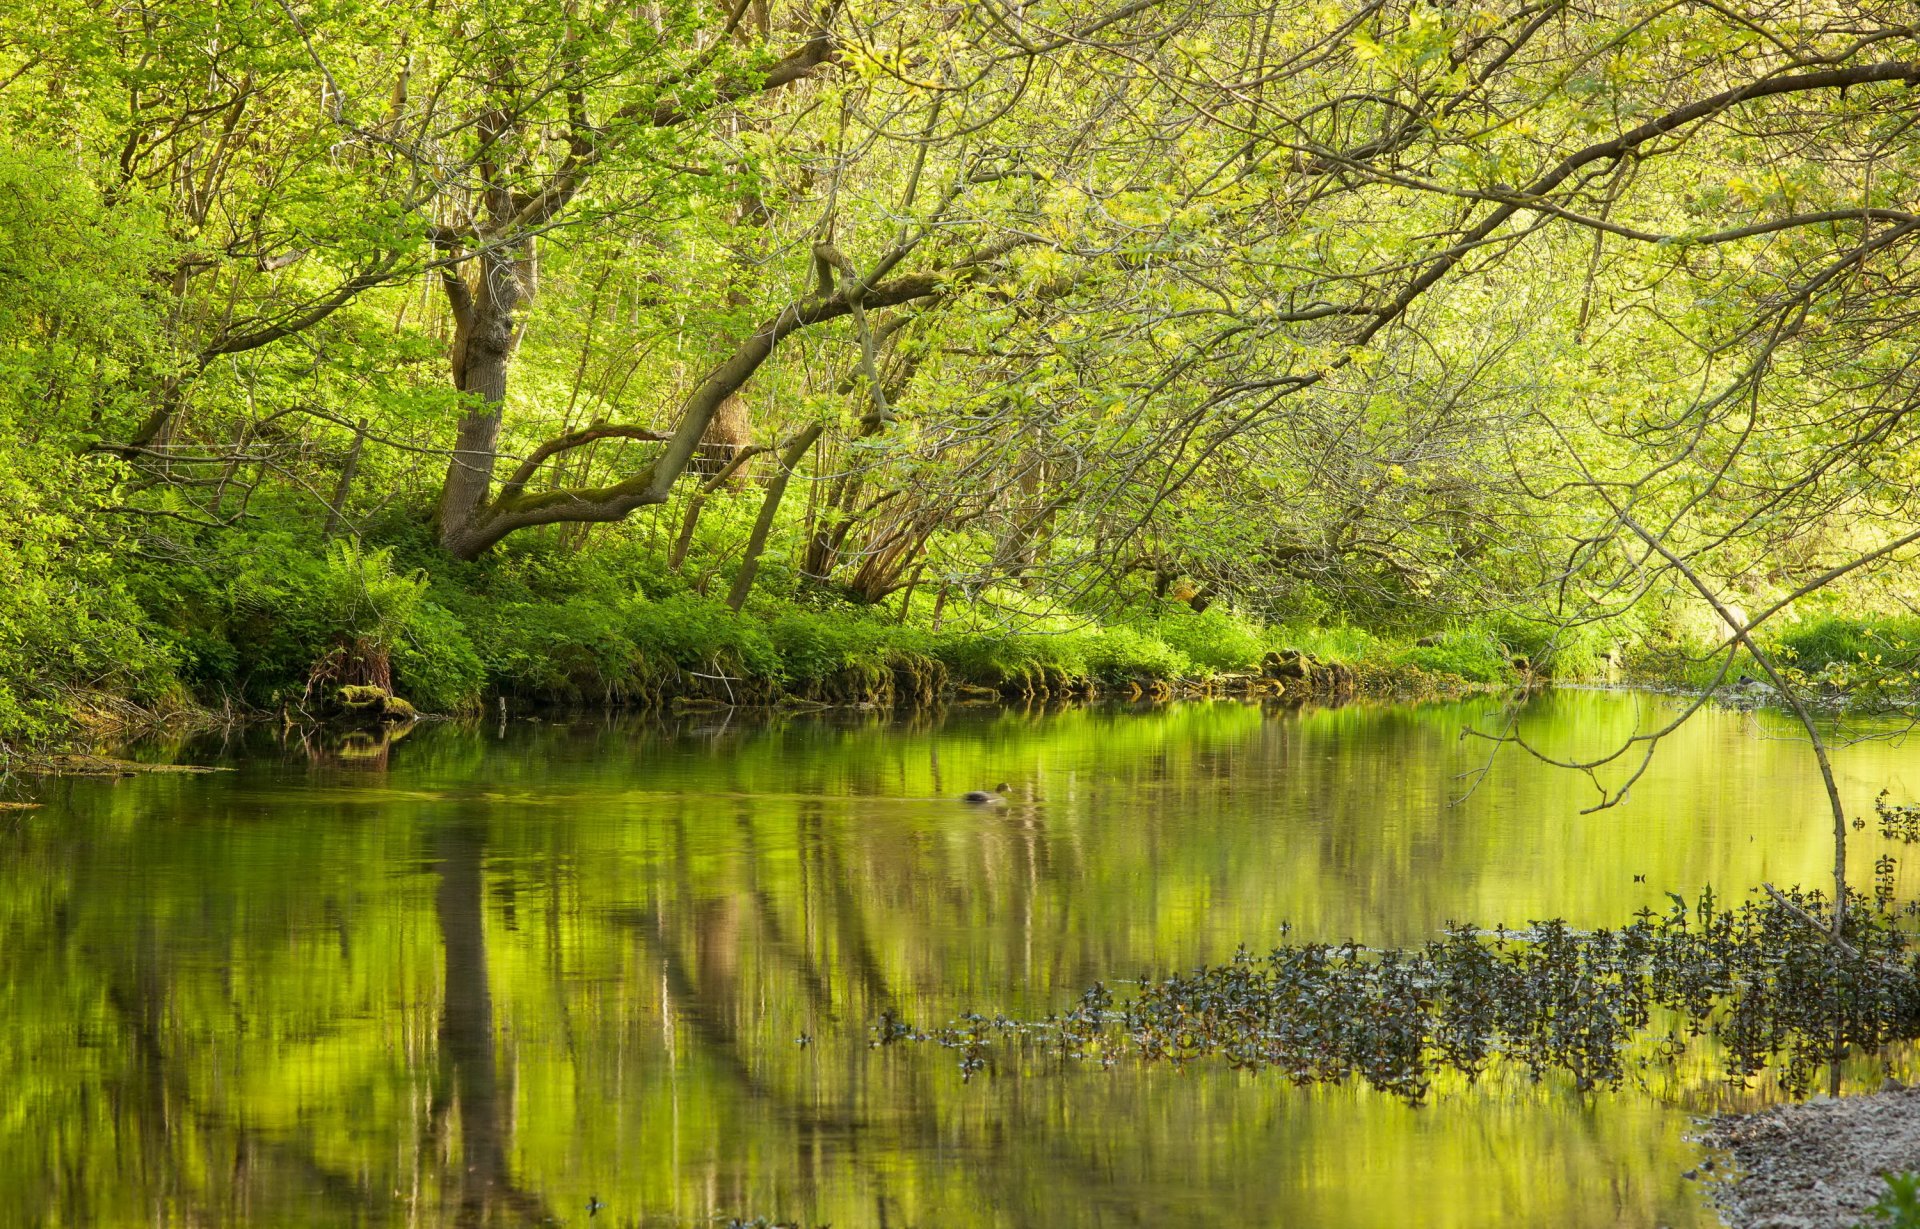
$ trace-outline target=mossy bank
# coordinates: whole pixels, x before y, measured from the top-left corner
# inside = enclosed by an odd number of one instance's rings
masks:
[[[261,533],[246,552],[226,552],[193,565],[123,569],[91,608],[47,624],[48,643],[23,645],[0,662],[0,741],[17,750],[112,739],[148,724],[268,716],[291,721],[379,721],[422,713],[454,716],[561,705],[926,705],[949,699],[1169,698],[1196,695],[1257,695],[1338,700],[1360,695],[1443,695],[1541,678],[1552,661],[1520,626],[1465,625],[1420,636],[1256,622],[1217,604],[1199,612],[1176,600],[1096,614],[1046,606],[1018,590],[989,590],[871,606],[806,583],[768,584],[738,611],[642,553],[519,550],[476,564],[445,565],[392,544],[374,548],[338,541],[318,553],[290,539]],[[94,654],[57,652],[82,623],[92,638],[120,646]]]

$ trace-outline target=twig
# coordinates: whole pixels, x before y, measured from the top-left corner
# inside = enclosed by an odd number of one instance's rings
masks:
[[[1770,883],[1762,883],[1763,888],[1776,902],[1794,916],[1825,937],[1829,943],[1850,959],[1863,961],[1888,973],[1914,981],[1916,976],[1912,969],[1865,957],[1854,947],[1842,938],[1826,923],[1783,894]]]

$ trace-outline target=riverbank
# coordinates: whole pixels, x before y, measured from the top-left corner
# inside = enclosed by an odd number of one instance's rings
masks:
[[[886,604],[864,604],[798,577],[772,577],[740,607],[707,595],[701,577],[672,572],[644,553],[580,556],[531,550],[455,565],[426,552],[334,544],[323,555],[263,535],[249,551],[170,568],[141,566],[121,585],[116,602],[71,626],[48,624],[17,646],[0,640],[0,754],[107,745],[148,725],[166,728],[266,717],[305,725],[367,708],[370,687],[410,704],[379,714],[465,716],[563,706],[659,708],[673,705],[922,707],[946,700],[1166,699],[1215,695],[1422,698],[1526,683],[1551,669],[1530,628],[1484,622],[1392,633],[1305,624],[1263,624],[1217,603],[1199,611],[1183,600],[1144,600],[1099,615],[1062,608],[1015,587],[902,595]],[[72,650],[81,634],[107,652]]]
[[[687,671],[663,679],[647,693],[606,697],[597,703],[581,697],[492,695],[489,714],[544,717],[582,710],[678,713],[710,711],[937,710],[952,705],[1002,706],[1069,705],[1108,702],[1151,704],[1215,699],[1294,706],[1440,701],[1527,684],[1525,678],[1491,683],[1404,664],[1333,662],[1294,650],[1269,652],[1254,670],[1189,677],[1110,677],[1035,668],[994,677],[955,678],[939,658],[889,658],[878,668],[799,695],[787,690],[778,677],[730,677]],[[121,698],[94,696],[74,705],[75,720],[58,738],[20,747],[0,746],[0,770],[32,776],[126,775],[150,766],[96,753],[150,737],[265,724],[306,729],[330,727],[381,741],[423,717],[477,718],[477,712],[422,713],[402,697],[365,685],[350,685],[303,696],[301,704],[284,703],[277,709],[230,705],[220,711],[185,703],[154,713]]]
[[[1848,1229],[1870,1220],[1866,1210],[1887,1192],[1886,1174],[1920,1170],[1920,1089],[1899,1088],[1879,1093],[1776,1106],[1750,1114],[1716,1118],[1702,1138],[1708,1146],[1731,1154],[1732,1176],[1713,1187],[1713,1197],[1730,1229]]]

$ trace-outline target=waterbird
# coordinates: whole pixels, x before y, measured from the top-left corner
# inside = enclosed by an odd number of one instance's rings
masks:
[[[1003,782],[995,787],[993,791],[977,790],[969,791],[962,795],[962,800],[969,803],[978,804],[998,803],[1004,801],[1004,796],[1010,792],[1010,785]]]
[[[587,1209],[589,1218],[597,1216],[597,1212],[607,1205],[598,1199],[597,1194],[590,1195],[587,1205]]]

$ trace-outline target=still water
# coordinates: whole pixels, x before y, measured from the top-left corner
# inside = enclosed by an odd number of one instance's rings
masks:
[[[1691,1116],[1765,1095],[1729,1093],[1703,1064],[1597,1096],[1511,1078],[1443,1088],[1420,1109],[1357,1087],[1298,1089],[1271,1074],[1005,1061],[965,1083],[952,1053],[930,1045],[872,1049],[868,1025],[885,1009],[929,1025],[969,1010],[1032,1017],[1069,1008],[1088,985],[1188,967],[1291,937],[1417,943],[1454,919],[1513,924],[1558,914],[1581,926],[1614,924],[1676,892],[1817,881],[1830,859],[1821,792],[1803,747],[1773,715],[1708,711],[1665,744],[1625,806],[1582,816],[1593,787],[1576,775],[1503,752],[1474,784],[1491,748],[1460,731],[1500,719],[1496,702],[1293,711],[1225,703],[1034,713],[969,708],[895,722],[868,716],[621,718],[422,728],[381,752],[355,755],[267,739],[156,749],[232,772],[30,783],[43,808],[0,815],[0,1225],[709,1225],[733,1219],[814,1226],[1677,1226],[1715,1223],[1692,1182]],[[1529,702],[1520,729],[1552,751],[1591,752],[1671,714],[1663,697],[1562,691]],[[1850,806],[1920,792],[1920,756],[1894,739],[1837,753]],[[970,808],[954,796],[1006,780],[1008,805]],[[1863,884],[1884,845],[1870,828],[1855,846]]]

